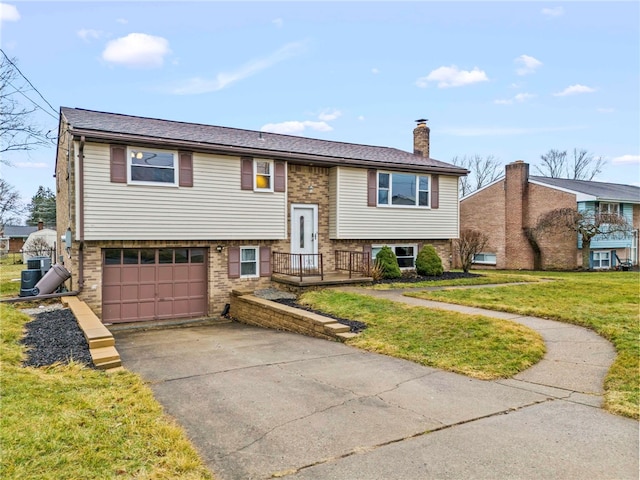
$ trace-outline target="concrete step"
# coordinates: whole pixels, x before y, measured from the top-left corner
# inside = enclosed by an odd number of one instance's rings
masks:
[[[349,332],[342,332],[336,334],[336,337],[341,340],[347,340],[358,336],[358,334],[357,333]]]

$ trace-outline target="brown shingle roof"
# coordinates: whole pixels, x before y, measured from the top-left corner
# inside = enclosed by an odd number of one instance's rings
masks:
[[[466,170],[438,160],[423,157],[394,148],[347,143],[225,127],[132,116],[72,108],[62,107],[61,112],[69,124],[71,133],[78,135],[85,135],[87,139],[101,139],[107,141],[136,141],[148,143],[170,144],[178,148],[190,148],[236,154],[250,154],[286,158],[291,161],[306,161],[329,165],[349,164],[358,166],[383,167],[395,166],[411,170],[436,171],[458,175],[466,175]]]

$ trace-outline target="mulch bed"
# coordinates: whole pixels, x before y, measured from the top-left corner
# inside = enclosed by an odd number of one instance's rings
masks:
[[[327,317],[331,318],[342,324],[350,327],[350,332],[354,333],[358,333],[367,328],[366,324],[362,322],[350,320],[342,318],[317,310],[311,308],[304,305],[299,304],[296,300],[290,299],[274,299],[275,302],[321,315]]]
[[[23,362],[23,366],[41,367],[61,363],[68,363],[72,360],[86,365],[91,368],[95,368],[92,361],[87,342],[71,310],[67,309],[58,309],[37,314],[34,319],[25,325],[26,335],[21,341],[27,348],[27,359]]]

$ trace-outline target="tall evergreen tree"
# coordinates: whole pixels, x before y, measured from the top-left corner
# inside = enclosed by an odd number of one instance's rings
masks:
[[[50,189],[39,185],[37,192],[32,198],[31,202],[27,208],[29,214],[27,222],[27,225],[33,226],[37,225],[39,221],[42,221],[46,227],[54,227],[56,223],[56,198],[54,192]]]

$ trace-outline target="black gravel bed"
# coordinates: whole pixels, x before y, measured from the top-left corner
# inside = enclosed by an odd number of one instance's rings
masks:
[[[459,272],[445,272],[441,275],[437,276],[421,276],[414,272],[404,272],[401,278],[395,279],[384,279],[373,282],[375,284],[409,283],[414,283],[430,281],[452,280],[456,279],[467,278],[482,277],[483,275],[479,274]]]
[[[84,336],[71,310],[67,309],[59,309],[37,314],[34,319],[26,324],[26,334],[21,343],[27,346],[27,360],[23,362],[24,366],[40,367],[60,363],[68,363],[72,360],[77,362],[84,363],[87,367],[94,368],[88,345]]]
[[[325,316],[333,319],[342,324],[350,327],[350,332],[354,333],[358,333],[367,328],[367,325],[363,322],[362,322],[340,318],[322,311],[316,310],[304,305],[299,304],[296,300],[290,299],[274,299],[275,302],[289,306]]]

